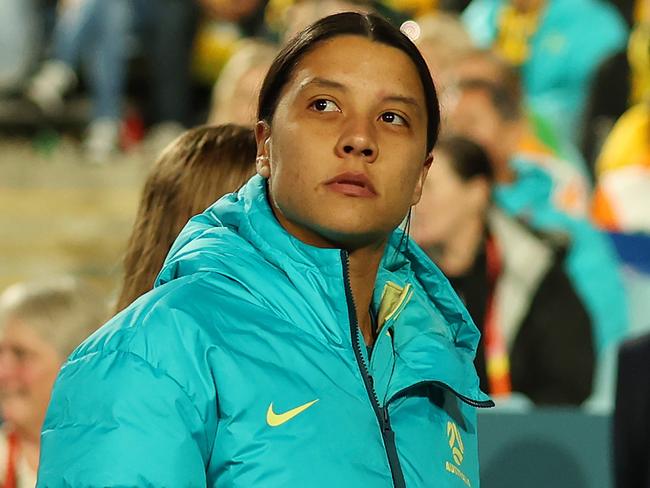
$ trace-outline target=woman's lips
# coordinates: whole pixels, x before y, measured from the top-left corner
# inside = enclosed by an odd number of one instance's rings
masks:
[[[335,192],[348,196],[369,198],[377,196],[377,193],[369,179],[364,173],[358,173],[347,172],[338,175],[335,177],[325,182],[325,186]]]

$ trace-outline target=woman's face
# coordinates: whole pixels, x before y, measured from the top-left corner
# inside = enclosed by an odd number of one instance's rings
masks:
[[[476,205],[476,189],[471,182],[464,182],[457,174],[452,166],[448,155],[441,151],[435,151],[434,160],[422,192],[422,198],[414,210],[410,229],[412,238],[424,249],[428,250],[453,238],[461,227],[471,218],[481,211]]]
[[[269,157],[270,172],[269,187],[276,216],[288,231],[305,242],[319,246],[338,246],[350,249],[380,242],[403,220],[410,206],[418,202],[429,162],[426,151],[427,113],[423,88],[415,66],[408,56],[398,49],[357,36],[340,36],[324,42],[302,58],[282,93],[270,127],[258,123],[258,153]]]
[[[63,360],[57,350],[43,338],[31,327],[24,322],[16,319],[9,318],[0,329],[0,416],[7,422],[17,428],[37,434],[40,430],[49,401],[52,387]]]

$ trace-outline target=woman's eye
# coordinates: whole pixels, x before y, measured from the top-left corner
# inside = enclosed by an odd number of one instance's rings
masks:
[[[340,111],[339,107],[333,101],[325,99],[318,99],[311,104],[311,107],[315,110],[321,112],[327,112]]]
[[[380,117],[382,121],[390,124],[407,126],[408,124],[405,118],[393,112],[384,112]]]

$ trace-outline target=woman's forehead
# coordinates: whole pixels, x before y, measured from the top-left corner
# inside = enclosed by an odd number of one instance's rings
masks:
[[[394,65],[404,66],[409,64],[415,72],[416,70],[414,63],[405,52],[394,46],[359,35],[351,34],[344,34],[320,41],[312,47],[308,51],[297,64],[299,66],[303,64],[322,63],[322,69],[331,69],[342,68],[351,70],[366,63],[381,65],[388,68]],[[342,61],[342,64],[330,64],[325,62],[332,60]]]
[[[294,69],[288,84],[293,89],[301,89],[315,81],[322,82],[330,82],[332,89],[337,83],[341,89],[363,88],[415,99],[419,103],[424,104],[424,89],[414,62],[406,53],[395,47],[359,36],[351,35],[342,35],[319,43],[303,56]]]

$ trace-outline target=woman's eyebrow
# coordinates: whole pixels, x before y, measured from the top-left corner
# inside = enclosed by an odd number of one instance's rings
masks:
[[[411,105],[419,109],[420,105],[416,99],[412,97],[399,95],[388,95],[383,98],[382,101],[391,102],[403,103],[404,104]]]
[[[344,91],[347,91],[347,87],[341,83],[336,81],[324,78],[318,77],[309,78],[300,83],[300,89],[301,91],[308,87],[313,86],[328,88],[332,88]]]
[[[424,116],[424,112],[423,108],[419,102],[415,98],[408,96],[400,95],[394,94],[396,95],[388,95],[382,98],[381,101],[383,103],[400,103],[409,106],[414,112],[416,117],[421,118]]]

